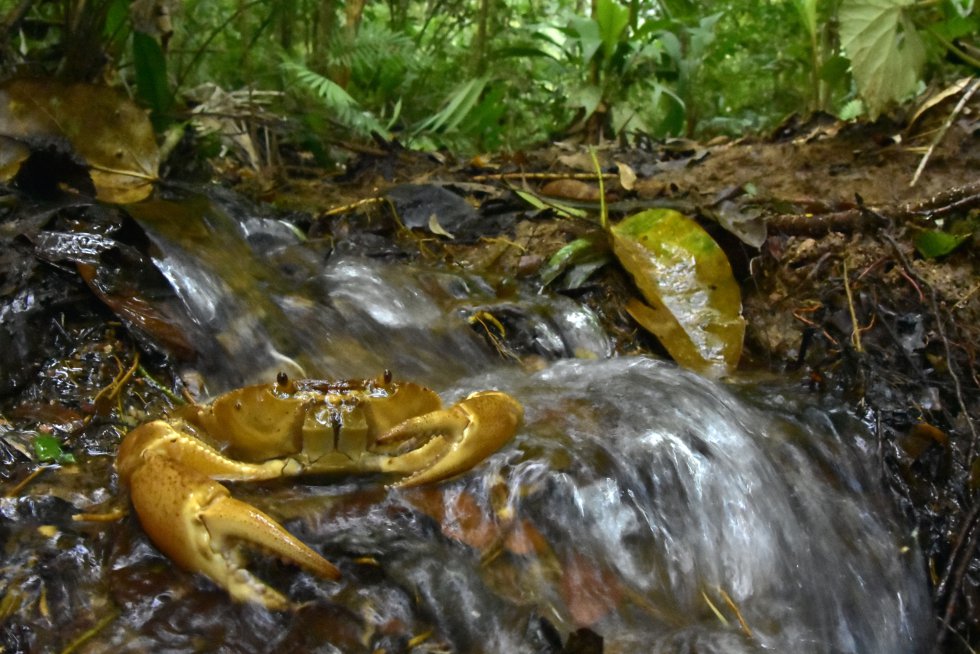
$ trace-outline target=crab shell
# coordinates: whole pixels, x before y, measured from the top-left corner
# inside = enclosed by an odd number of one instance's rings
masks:
[[[335,382],[281,379],[276,384],[251,386],[229,392],[208,405],[193,405],[182,410],[172,419],[147,422],[125,435],[115,462],[143,528],[159,549],[184,569],[203,573],[238,600],[258,602],[273,610],[285,610],[292,605],[283,595],[252,575],[244,566],[238,543],[254,544],[325,579],[337,579],[339,570],[257,508],[234,498],[219,481],[255,481],[302,475],[385,473],[400,475],[394,486],[411,486],[444,480],[465,472],[505,445],[515,435],[523,416],[523,407],[508,394],[497,391],[480,391],[445,409],[436,393],[417,384],[391,382],[387,376],[378,380]]]

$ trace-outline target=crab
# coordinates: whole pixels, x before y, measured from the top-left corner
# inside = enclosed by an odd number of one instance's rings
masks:
[[[156,420],[138,426],[123,438],[115,464],[143,529],[158,549],[185,570],[202,573],[239,601],[256,602],[276,611],[291,608],[290,600],[247,570],[239,545],[257,546],[324,579],[338,579],[340,570],[261,510],[234,497],[220,481],[258,481],[305,475],[378,473],[398,476],[392,486],[412,486],[437,482],[462,474],[505,445],[515,435],[524,414],[520,402],[500,391],[479,391],[444,409],[436,392],[411,382],[394,382],[388,372],[376,379],[348,381],[292,380],[281,373],[274,384],[248,386],[219,396],[209,405],[188,405],[166,420]]]

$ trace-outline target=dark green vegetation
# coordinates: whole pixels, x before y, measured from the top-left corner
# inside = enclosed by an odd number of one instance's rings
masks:
[[[826,111],[841,117],[877,116],[916,96],[927,84],[948,81],[978,68],[977,15],[966,0],[915,2],[908,0],[797,0],[781,2],[681,0],[562,2],[472,0],[362,2],[241,0],[111,0],[42,2],[7,0],[0,3],[0,42],[3,74],[30,71],[89,81],[100,77],[126,84],[153,112],[158,129],[183,122],[195,107],[215,114],[261,104],[266,118],[288,117],[276,131],[301,144],[343,138],[394,137],[408,146],[466,151],[513,149],[576,134],[594,142],[601,137],[737,134],[773,126],[790,114]],[[215,88],[242,94],[214,105]]]

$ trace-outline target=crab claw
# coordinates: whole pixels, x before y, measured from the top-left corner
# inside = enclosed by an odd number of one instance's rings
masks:
[[[408,473],[408,476],[396,482],[396,486],[409,487],[447,479],[467,471],[499,449],[514,436],[523,418],[523,406],[510,396],[498,391],[475,392],[455,405],[406,420],[376,437],[379,445],[402,443],[414,444],[425,439],[425,443],[403,454],[391,456],[382,462],[381,467],[384,472]]]
[[[151,449],[140,451],[138,465],[132,459],[120,461],[120,477],[129,484],[132,503],[144,529],[160,550],[184,569],[203,573],[238,600],[261,603],[271,610],[286,610],[292,605],[285,597],[251,574],[245,567],[238,543],[247,543],[272,553],[323,578],[335,579],[341,576],[338,569],[289,533],[272,518],[251,505],[233,498],[225,487],[198,471]],[[158,438],[167,438],[166,429],[176,434],[167,424],[158,422],[147,425]]]

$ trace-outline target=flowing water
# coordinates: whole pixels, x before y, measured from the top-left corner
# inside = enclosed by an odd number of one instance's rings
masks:
[[[908,537],[891,521],[888,507],[864,463],[862,428],[843,414],[810,409],[773,389],[754,389],[755,400],[741,400],[715,384],[647,359],[621,358],[598,362],[560,362],[535,375],[490,375],[467,384],[471,388],[497,383],[527,403],[527,426],[512,449],[499,455],[464,487],[482,497],[497,483],[507,487],[506,513],[518,524],[526,518],[549,542],[548,556],[504,562],[517,569],[497,591],[546,611],[569,630],[585,619],[596,619],[609,651],[720,652],[765,651],[844,652],[923,652],[929,612],[919,560]],[[730,622],[724,628],[715,609]],[[764,410],[746,405],[764,403]]]
[[[482,303],[492,302],[505,311],[510,303],[497,301],[494,285],[478,277],[413,266],[383,264],[376,258],[344,255],[345,243],[338,244],[332,257],[318,250],[318,244],[303,243],[292,230],[277,220],[256,218],[234,219],[231,214],[245,211],[229,197],[223,205],[200,196],[190,200],[147,202],[131,209],[156,245],[155,263],[174,287],[195,322],[207,333],[215,334],[215,342],[204,345],[205,370],[214,390],[224,390],[246,381],[271,380],[279,370],[327,378],[372,377],[387,368],[403,377],[438,386],[468,373],[490,367],[498,358],[465,322]],[[522,302],[523,332],[529,333],[535,350],[555,357],[573,353],[607,356],[611,347],[592,314],[565,297],[545,302],[530,294]]]
[[[239,207],[199,200],[145,205],[136,215],[154,243],[154,261],[173,285],[192,319],[215,339],[202,348],[207,364],[201,368],[213,390],[264,379],[282,368],[322,377],[375,376],[382,368],[432,385],[450,402],[478,389],[504,389],[525,404],[526,422],[514,441],[468,475],[434,488],[387,489],[377,479],[340,479],[328,484],[278,484],[235,488],[238,496],[261,505],[342,569],[340,582],[322,582],[265,560],[254,563],[278,586],[307,605],[292,615],[233,604],[204,580],[173,574],[129,519],[127,537],[110,547],[106,582],[120,614],[83,651],[154,652],[379,651],[558,652],[570,634],[601,636],[605,652],[725,653],[766,652],[893,654],[922,652],[931,640],[931,611],[921,556],[876,479],[875,449],[864,427],[843,408],[822,407],[780,385],[720,384],[646,358],[614,356],[594,314],[567,298],[501,291],[499,282],[470,275],[344,254],[340,243],[329,256],[276,222],[251,217]],[[501,360],[466,321],[483,309],[519,313],[525,351],[552,362],[531,373]]]

